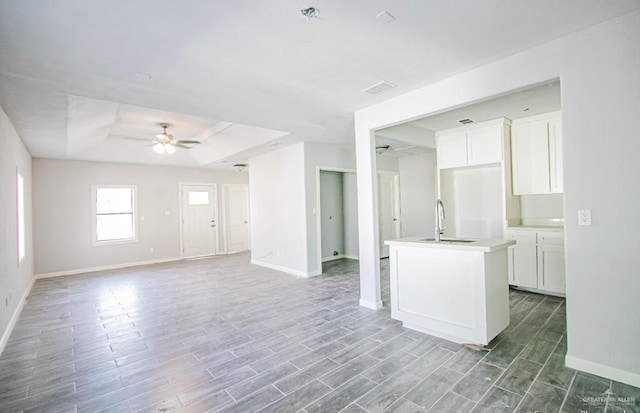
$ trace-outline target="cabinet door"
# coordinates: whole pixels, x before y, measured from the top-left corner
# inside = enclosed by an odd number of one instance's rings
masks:
[[[548,125],[549,139],[549,151],[550,173],[550,192],[555,193],[563,193],[563,169],[562,140],[560,120],[561,119],[557,118],[549,121]]]
[[[512,128],[512,165],[513,191],[515,195],[543,194],[550,192],[549,181],[549,155],[548,126],[546,120],[540,120],[514,125]]]
[[[509,283],[516,286],[532,288],[538,288],[538,283],[536,269],[536,248],[535,244],[531,245],[517,245],[508,248],[508,257]]]
[[[438,168],[441,169],[463,166],[467,166],[467,147],[466,132],[455,133],[455,134],[440,136],[438,137],[437,148]]]
[[[538,246],[537,250],[538,260],[537,266],[538,268],[538,289],[559,293],[565,293],[564,248],[557,246]]]
[[[477,129],[469,130],[467,134],[468,165],[495,163],[501,162],[503,158],[502,129],[501,124]]]

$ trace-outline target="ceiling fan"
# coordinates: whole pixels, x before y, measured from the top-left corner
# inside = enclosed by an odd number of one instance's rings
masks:
[[[190,149],[194,147],[190,145],[194,145],[202,143],[200,141],[190,140],[178,140],[174,139],[173,135],[167,133],[167,129],[170,125],[166,123],[162,123],[159,125],[163,128],[163,132],[156,135],[157,139],[153,141],[153,150],[160,154],[172,154],[176,152],[176,147]]]

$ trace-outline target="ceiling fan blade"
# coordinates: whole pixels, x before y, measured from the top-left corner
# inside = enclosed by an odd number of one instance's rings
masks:
[[[176,143],[172,144],[173,146],[186,149],[192,149],[193,147],[194,146],[185,145],[181,143],[177,142],[179,143]]]
[[[200,141],[190,140],[177,140],[176,142],[180,144],[198,144],[202,143]]]

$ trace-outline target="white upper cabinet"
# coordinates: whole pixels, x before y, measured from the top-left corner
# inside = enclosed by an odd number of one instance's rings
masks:
[[[436,132],[437,160],[439,169],[479,165],[502,162],[503,156],[505,119],[480,123],[476,125]]]
[[[442,169],[463,166],[467,166],[467,141],[466,132],[454,133],[438,137],[437,150],[437,159],[438,167]]]
[[[562,138],[560,127],[560,118],[558,117],[550,120],[548,124],[549,141],[550,183],[550,192],[555,193],[563,193],[563,187]]]
[[[513,190],[514,195],[546,194],[563,192],[562,181],[562,141],[560,123],[560,112],[552,113],[513,121],[511,131],[512,168]]]
[[[467,148],[468,164],[472,165],[502,162],[503,156],[502,125],[493,125],[495,126],[484,127],[476,129],[472,129],[467,132]]]

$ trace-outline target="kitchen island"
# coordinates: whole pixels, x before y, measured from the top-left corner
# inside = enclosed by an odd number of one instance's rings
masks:
[[[439,242],[424,238],[405,238],[385,242],[390,248],[390,301],[392,318],[401,320],[405,327],[459,343],[485,345],[509,325],[509,310],[507,248],[516,242],[509,240],[443,240]]]

